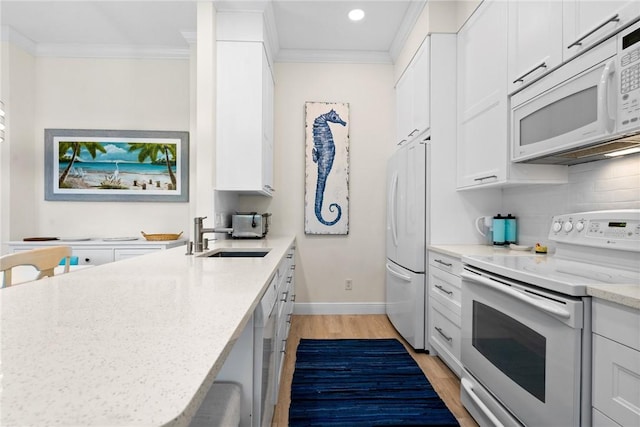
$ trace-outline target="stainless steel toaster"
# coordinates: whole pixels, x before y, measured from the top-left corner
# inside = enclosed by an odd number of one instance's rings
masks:
[[[231,234],[233,238],[261,238],[265,237],[268,231],[269,218],[272,214],[268,213],[259,214],[255,212],[248,213],[237,213],[232,216],[232,232]]]

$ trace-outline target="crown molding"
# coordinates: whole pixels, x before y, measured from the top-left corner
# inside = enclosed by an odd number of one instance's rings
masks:
[[[289,49],[280,49],[277,54],[276,58],[276,62],[295,62],[318,63],[365,63],[388,64],[393,64],[392,59],[389,52],[379,51],[375,52],[367,51],[351,51],[329,50],[311,50]]]
[[[158,46],[151,46],[145,47],[126,45],[102,45],[80,44],[58,44],[36,43],[12,28],[7,26],[2,26],[2,40],[10,43],[19,47],[26,52],[37,57],[62,57],[87,58],[132,59],[187,59],[191,56],[189,47],[181,48],[170,48]],[[188,35],[193,33],[183,32],[183,35],[188,42]]]
[[[417,21],[426,6],[427,0],[411,1],[403,20],[403,21],[390,47],[389,53],[394,63],[398,57]]]

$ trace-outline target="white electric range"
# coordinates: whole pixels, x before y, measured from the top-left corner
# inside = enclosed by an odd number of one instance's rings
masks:
[[[548,239],[557,243],[555,254],[523,256],[469,256],[463,258],[465,268],[462,274],[462,363],[464,367],[462,378],[461,399],[471,414],[483,425],[580,426],[591,425],[591,299],[587,294],[588,286],[640,285],[640,209],[575,213],[553,217]]]

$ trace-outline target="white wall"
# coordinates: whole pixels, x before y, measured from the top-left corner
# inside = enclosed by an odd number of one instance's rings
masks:
[[[241,209],[273,213],[270,233],[296,234],[298,245],[296,272],[296,302],[359,302],[363,303],[384,301],[385,221],[386,216],[385,203],[386,162],[392,148],[391,141],[394,135],[395,100],[393,89],[393,65],[318,64],[276,63],[275,68],[275,147],[274,181],[276,192],[272,199],[245,196],[240,198]],[[304,107],[306,101],[348,102],[350,107],[350,173],[349,177],[350,229],[347,236],[304,235],[305,124]],[[353,291],[344,291],[344,283],[347,278],[353,279]]]
[[[519,230],[518,235],[520,243],[530,245],[538,242],[548,244],[547,237],[553,215],[596,210],[621,209],[640,209],[640,154],[620,158],[582,164],[569,167],[569,180],[568,184],[517,187],[503,190],[503,213],[514,213],[518,219]]]
[[[161,233],[188,232],[191,223],[188,203],[115,203],[44,201],[44,143],[44,128],[94,129],[185,130],[189,130],[190,123],[189,60],[145,60],[58,58],[38,57],[29,61],[13,62],[10,85],[12,89],[28,75],[33,75],[33,121],[20,127],[20,135],[16,135],[16,123],[21,122],[15,109],[11,121],[11,173],[10,240],[18,240],[31,235],[74,236],[140,236],[140,232]]]

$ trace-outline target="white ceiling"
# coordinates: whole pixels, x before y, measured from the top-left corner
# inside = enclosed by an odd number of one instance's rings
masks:
[[[0,5],[0,17],[6,36],[18,39],[39,54],[54,54],[58,52],[92,53],[99,57],[101,52],[115,52],[124,48],[141,52],[169,52],[177,56],[180,52],[188,55],[188,42],[185,36],[196,34],[196,4],[195,0],[153,1],[82,0],[70,1],[43,1],[1,0]],[[293,60],[297,57],[313,57],[328,60],[344,56],[377,58],[381,61],[392,61],[423,6],[425,0],[229,0],[217,2],[217,9],[264,6],[271,2],[279,50],[275,60]],[[347,19],[347,12],[356,6],[366,11],[365,20],[354,23]]]

